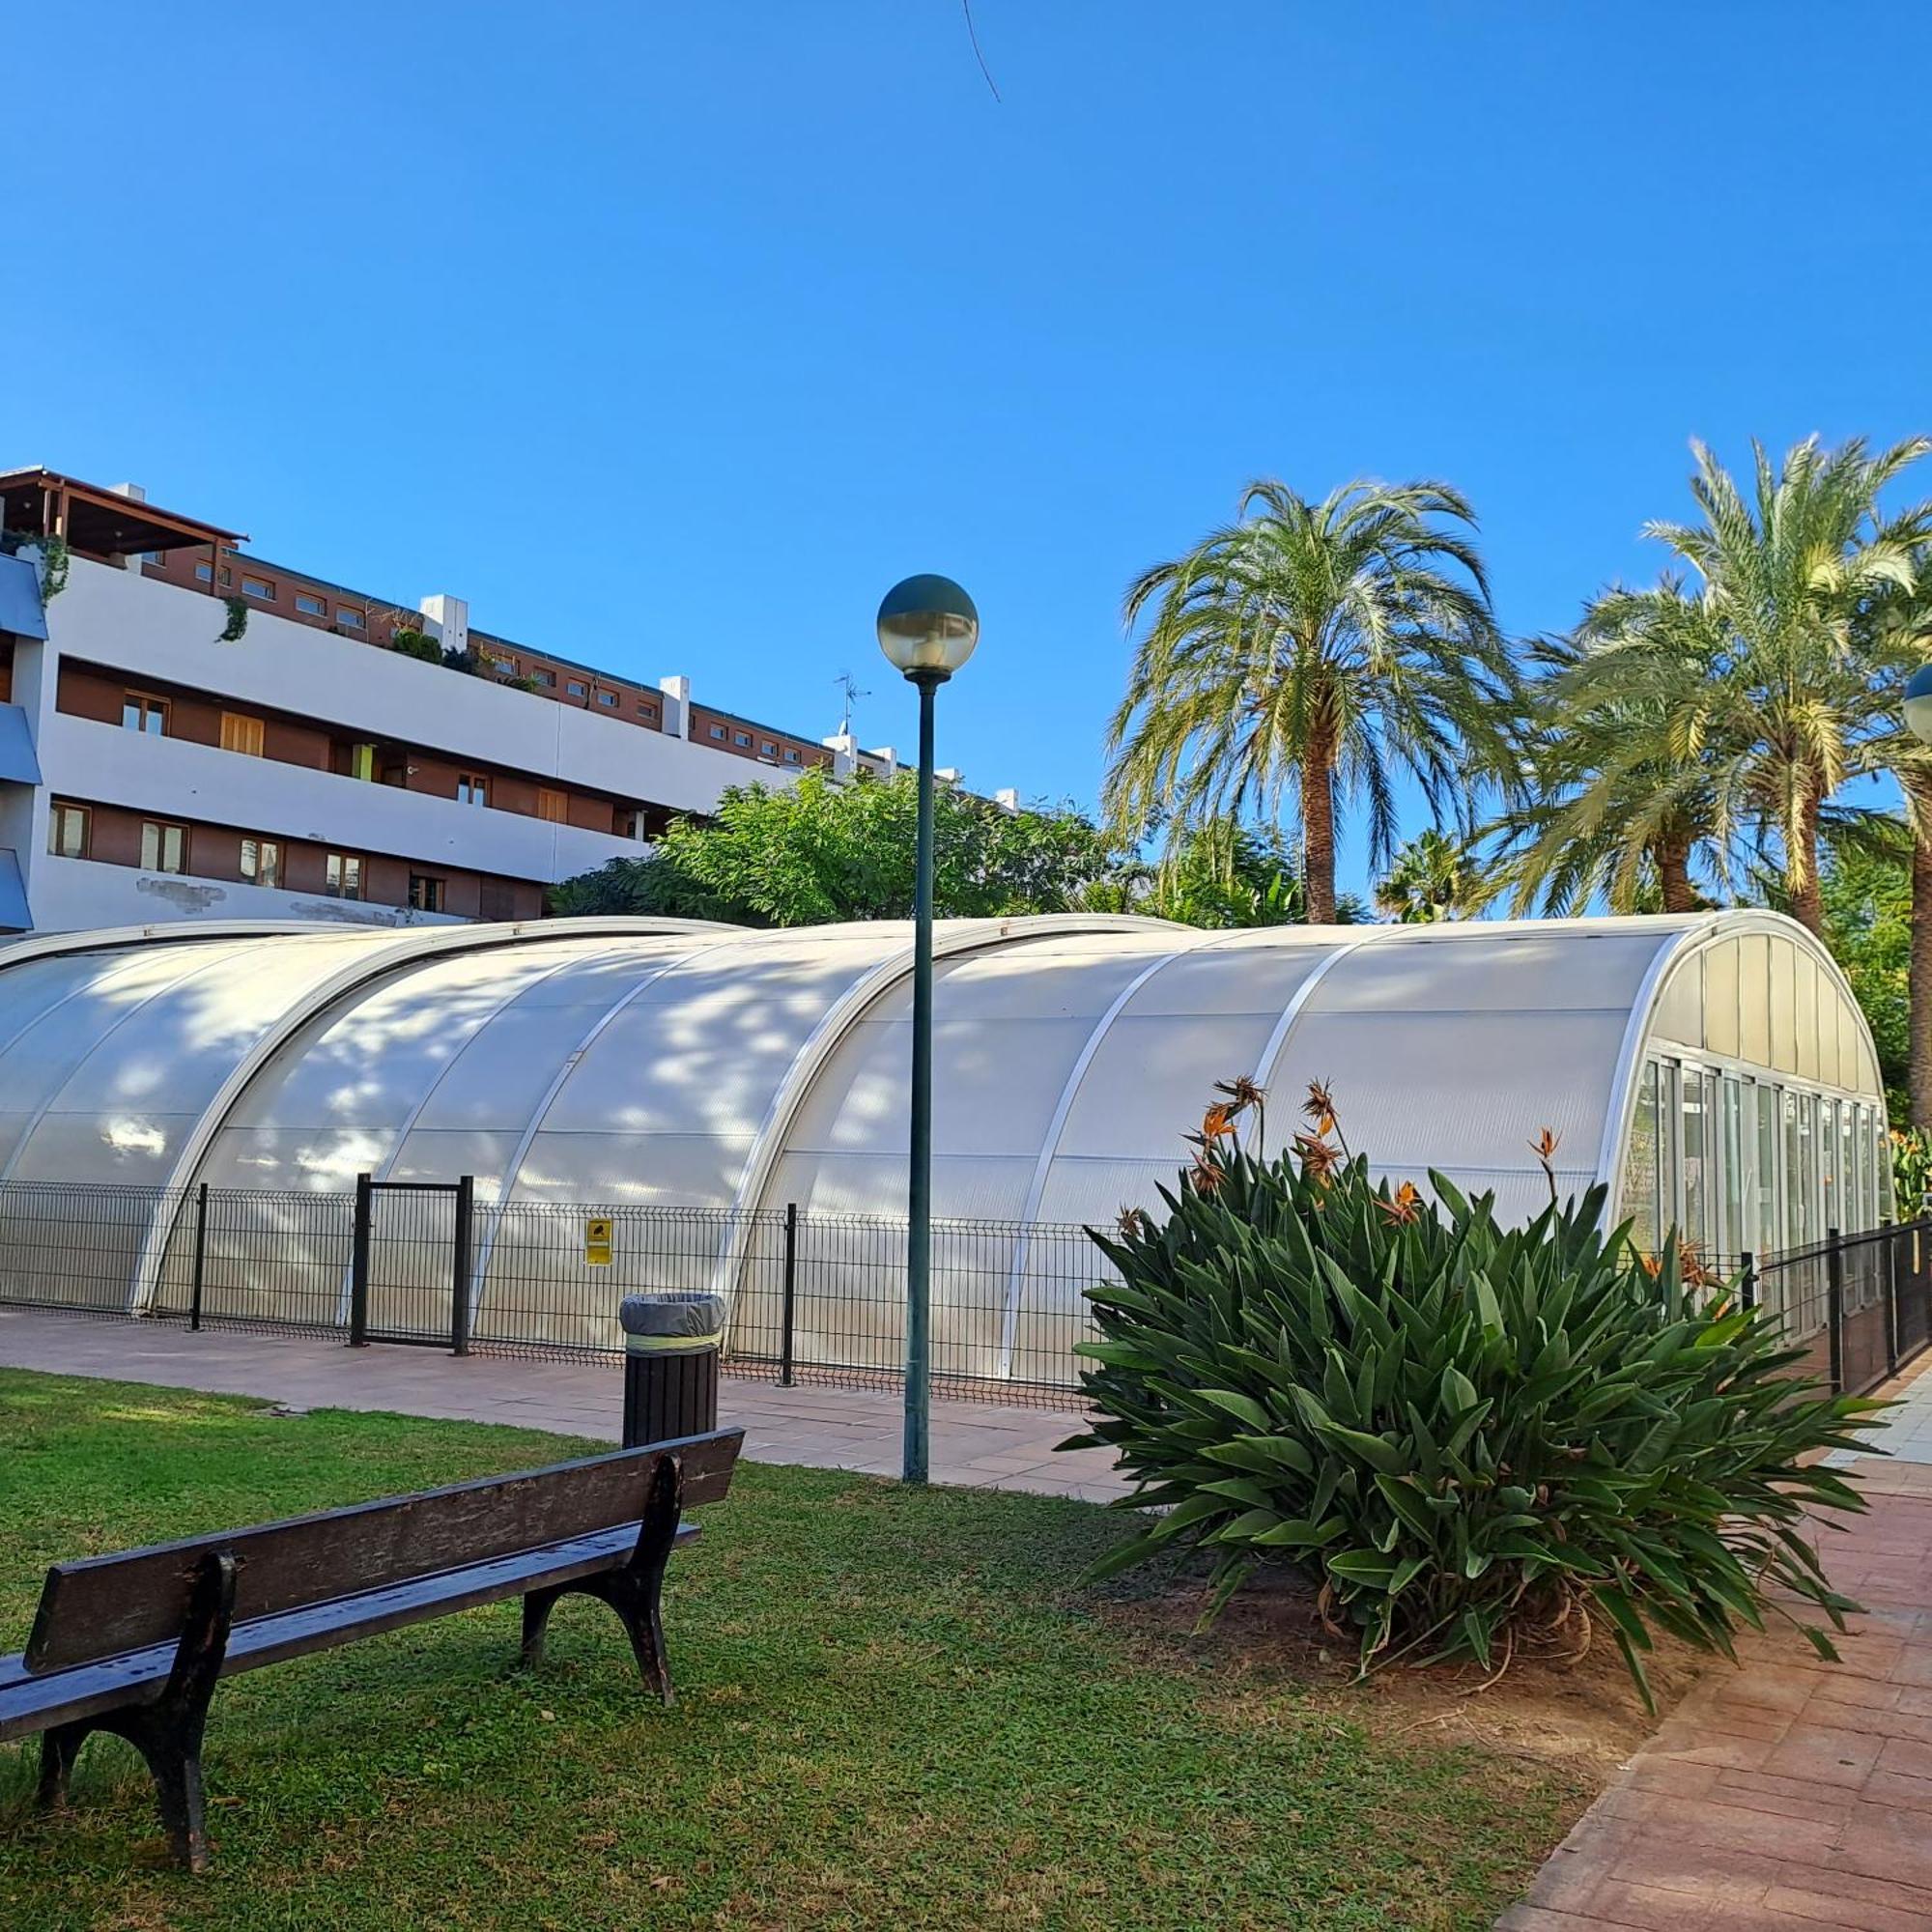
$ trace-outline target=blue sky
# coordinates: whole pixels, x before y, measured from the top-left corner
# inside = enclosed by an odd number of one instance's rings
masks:
[[[836,723],[839,670],[861,673],[866,741],[910,743],[911,699],[875,653],[870,613],[896,576],[938,568],[974,590],[985,620],[980,654],[944,699],[941,752],[977,784],[1092,802],[1126,654],[1117,613],[1128,577],[1227,516],[1247,477],[1271,472],[1313,494],[1357,472],[1450,477],[1476,501],[1504,622],[1520,632],[1564,625],[1602,582],[1656,571],[1637,526],[1684,510],[1689,436],[1740,459],[1749,436],[1892,439],[1932,425],[1931,270],[1918,239],[1932,16],[1907,5],[1335,6],[973,0],[997,102],[975,63],[957,0],[671,4],[203,6],[173,14],[99,0],[9,21],[10,68],[33,92],[9,151],[10,241],[0,271],[0,463],[42,461],[251,531],[259,552],[404,601],[440,588],[469,596],[478,625],[642,676],[687,669],[708,700],[815,733]]]

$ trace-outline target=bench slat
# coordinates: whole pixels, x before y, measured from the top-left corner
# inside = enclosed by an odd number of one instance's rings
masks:
[[[176,1641],[185,1617],[193,1579],[204,1552],[226,1548],[238,1559],[236,1615],[238,1627],[333,1603],[349,1585],[359,1595],[523,1555],[627,1523],[635,1536],[649,1459],[667,1450],[680,1457],[686,1509],[717,1500],[726,1494],[744,1433],[733,1429],[614,1452],[590,1459],[158,1546],[55,1565],[50,1569],[20,1667],[34,1676],[113,1659]]]
[[[639,1524],[633,1520],[547,1546],[235,1625],[220,1672],[223,1677],[594,1574],[627,1558],[636,1541]],[[174,1660],[173,1639],[113,1658],[90,1662],[49,1674],[30,1671],[22,1656],[0,1659],[0,1743],[159,1694]],[[697,1525],[684,1524],[676,1535],[680,1544],[698,1534]]]

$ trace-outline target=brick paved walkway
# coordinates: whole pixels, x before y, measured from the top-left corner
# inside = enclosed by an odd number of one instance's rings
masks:
[[[437,1350],[390,1347],[352,1350],[336,1341],[208,1330],[196,1335],[176,1324],[0,1308],[0,1364],[62,1374],[107,1378],[260,1397],[301,1407],[374,1409],[507,1424],[617,1441],[621,1433],[622,1373],[616,1362],[532,1361],[477,1354],[460,1360]],[[929,1460],[936,1482],[1028,1490],[1104,1501],[1124,1491],[1106,1451],[1054,1451],[1080,1427],[1077,1413],[936,1400]],[[896,1391],[850,1391],[818,1386],[791,1387],[726,1378],[721,1383],[721,1421],[747,1428],[746,1455],[755,1460],[895,1475],[900,1467],[901,1399]]]
[[[1870,1512],[1824,1538],[1833,1581],[1868,1607],[1838,1645],[1843,1662],[1826,1664],[1787,1627],[1741,1644],[1742,1671],[1718,1662],[1552,1856],[1525,1901],[1500,1921],[1505,1932],[1731,1931],[1890,1932],[1932,1927],[1932,1367],[1898,1391],[1906,1399],[1886,1437],[1890,1459],[1849,1459],[1872,1502]]]

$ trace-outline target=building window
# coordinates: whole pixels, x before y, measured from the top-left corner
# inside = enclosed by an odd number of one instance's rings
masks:
[[[325,889],[327,895],[348,900],[359,900],[362,896],[362,862],[359,856],[331,852],[327,855]]]
[[[141,832],[141,867],[145,870],[165,873],[181,873],[185,870],[186,832],[185,827],[177,823],[143,820]]]
[[[596,696],[596,702],[601,707],[611,709],[617,708],[619,700],[615,693],[600,690]]]
[[[516,673],[517,667],[514,660],[492,654],[488,660],[493,669],[499,674],[508,676]]]
[[[648,839],[647,813],[643,807],[627,809],[619,807],[615,814],[615,828],[618,835],[639,841],[644,841]]]
[[[533,681],[542,689],[554,690],[556,685],[556,674],[553,669],[539,668],[532,672]]]
[[[489,783],[487,777],[478,774],[459,773],[457,781],[456,797],[458,803],[467,805],[487,806]]]
[[[360,611],[338,604],[335,611],[335,622],[340,628],[359,630],[364,627],[364,613]]]
[[[760,746],[760,755],[776,757],[778,751],[777,745],[772,742],[762,742]]]
[[[411,873],[410,878],[408,902],[412,909],[433,913],[442,911],[444,902],[445,880],[440,876]]]
[[[223,750],[259,757],[264,754],[264,721],[256,717],[223,711],[222,715],[220,744]]]
[[[712,724],[709,728],[709,737],[716,741],[724,741],[726,736],[725,728],[720,724]]]
[[[372,742],[357,742],[349,747],[349,776],[358,781],[375,781],[376,745]]]
[[[657,717],[657,705],[651,700],[639,699],[636,707],[638,715],[643,718],[653,720]]]
[[[232,583],[232,572],[228,566],[222,565],[219,571],[219,582],[222,587],[230,587]]]
[[[539,787],[537,795],[537,814],[540,819],[556,823],[568,822],[568,803],[567,794],[548,787]]]
[[[791,764],[799,764],[801,760],[801,753],[795,749],[787,748],[783,754],[784,762]]]
[[[733,741],[736,747],[749,749],[753,743],[751,734],[743,731],[738,731],[733,733]]]
[[[50,812],[48,847],[49,854],[66,858],[86,858],[89,850],[91,815],[87,808],[56,802]]]
[[[267,601],[275,601],[275,592],[273,586],[267,581],[243,575],[242,585],[244,595]]]
[[[194,574],[197,581],[205,583],[213,581],[213,566],[206,562],[199,562],[195,565]]]
[[[169,707],[167,700],[133,692],[125,694],[122,722],[123,727],[151,735],[166,735]]]
[[[566,686],[567,695],[573,697],[582,698],[587,696],[587,687],[583,682],[577,680],[569,680]]]
[[[281,885],[281,848],[278,840],[249,837],[241,839],[240,867],[242,880],[262,887],[276,888]]]
[[[327,615],[327,605],[326,600],[311,593],[297,592],[295,599],[295,608],[299,613],[320,617]]]

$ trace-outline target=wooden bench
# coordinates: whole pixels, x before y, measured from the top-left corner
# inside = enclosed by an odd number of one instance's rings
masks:
[[[50,1568],[25,1652],[0,1660],[0,1740],[43,1734],[40,1803],[61,1804],[81,1744],[95,1730],[122,1735],[140,1750],[155,1780],[161,1818],[176,1858],[196,1871],[208,1862],[199,1751],[210,1702],[218,1678],[513,1596],[524,1598],[522,1662],[539,1662],[547,1621],[558,1598],[574,1591],[602,1599],[623,1621],[644,1682],[671,1701],[660,1615],[661,1581],[671,1548],[696,1529],[680,1521],[683,1511],[725,1496],[744,1435],[732,1429],[161,1546],[59,1564]]]

